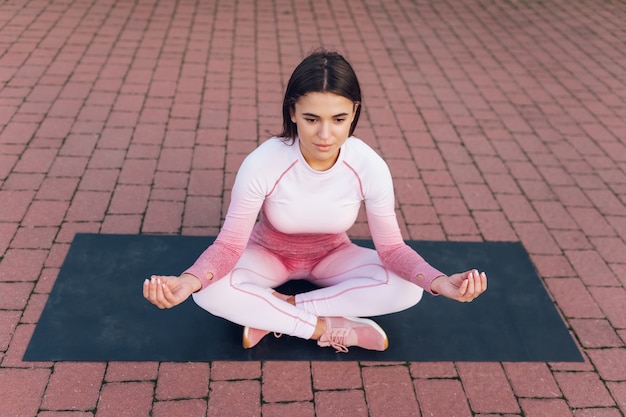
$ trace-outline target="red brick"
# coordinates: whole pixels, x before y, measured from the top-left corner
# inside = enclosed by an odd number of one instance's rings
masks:
[[[504,363],[503,365],[508,376],[515,394],[518,397],[551,398],[556,397],[561,397],[561,393],[547,365],[542,363]]]
[[[8,191],[0,190],[0,222],[6,222],[19,221],[23,218],[34,195],[33,191]]]
[[[207,409],[207,401],[199,399],[186,399],[188,400],[170,401],[160,401],[154,403],[151,416],[154,417],[170,417],[175,416],[202,417],[206,415]]]
[[[22,316],[21,321],[23,323],[36,323],[38,322],[46,302],[47,302],[48,296],[47,294],[32,294],[30,298],[27,306]]]
[[[599,408],[596,407],[592,408],[578,409],[573,411],[575,417],[622,417],[622,415],[617,408]]]
[[[65,140],[59,152],[60,155],[65,156],[81,156],[86,157],[90,156],[98,141],[98,136],[93,134],[70,134]]]
[[[600,190],[595,189],[593,190],[586,190],[586,193],[603,215],[612,216],[610,215],[618,216],[622,216],[626,215],[626,209],[623,202],[619,200],[611,190],[606,189]]]
[[[592,362],[596,367],[601,378],[606,381],[626,381],[626,349],[622,348],[611,348],[609,349],[598,349],[588,350],[587,352]]]
[[[457,366],[459,374],[470,403],[471,409],[475,412],[519,413],[519,408],[511,387],[508,382],[505,374],[500,364],[480,363],[458,363]]]
[[[363,381],[368,406],[371,416],[377,416],[390,415],[411,417],[419,414],[419,410],[417,406],[415,394],[408,368],[404,366],[375,366],[362,369]]]
[[[357,390],[343,390],[341,391],[319,391],[315,393],[315,405],[316,417],[334,417],[339,416],[362,417],[378,417],[378,415],[368,413],[368,408],[364,396],[363,391]]]
[[[591,242],[598,251],[601,256],[608,262],[621,263],[626,263],[626,245],[622,239],[617,237],[591,237]]]
[[[188,189],[187,191],[189,195],[216,196],[221,197],[223,192],[223,174],[221,170],[193,170],[190,175]]]
[[[20,323],[16,328],[8,348],[6,352],[6,356],[2,362],[3,367],[37,368],[43,368],[50,367],[52,363],[46,362],[24,362],[23,359],[24,354],[33,334],[35,326],[32,324],[24,324]]]
[[[32,148],[27,148],[23,153],[14,168],[14,172],[35,173],[47,173],[55,159],[56,154],[56,150],[52,149]]]
[[[18,227],[18,223],[0,223],[0,255],[5,253],[5,252],[9,246],[10,241],[12,240],[16,232]]]
[[[479,236],[479,232],[477,227],[472,217],[468,216],[450,216],[442,215],[440,217],[443,228],[447,235],[453,236],[457,235],[470,236]]]
[[[243,380],[241,381],[221,381],[211,382],[208,404],[208,410],[207,417],[221,417],[227,415],[233,417],[246,417],[260,415],[261,407],[261,395],[260,382],[253,380]]]
[[[453,187],[455,183],[450,175],[447,170],[438,170],[436,171],[423,171],[419,173],[422,175],[422,180],[425,184],[430,186],[439,185],[444,186]]]
[[[158,379],[156,389],[156,398],[159,400],[169,400],[187,398],[201,398],[208,396],[209,372],[209,365],[205,363],[194,363],[190,362],[180,363],[171,363],[165,362],[160,365]]]
[[[47,256],[47,251],[43,250],[29,249],[9,249],[6,253],[0,264],[0,281],[33,281],[37,280],[44,262]]]
[[[151,185],[154,177],[154,173],[156,169],[156,161],[149,159],[127,159],[124,163],[119,178],[120,185],[121,184]]]
[[[528,252],[532,254],[539,254],[550,255],[561,254],[562,250],[556,243],[544,225],[540,223],[514,223],[513,226],[521,241]]]
[[[590,287],[589,290],[596,301],[612,325],[616,328],[626,328],[626,290],[622,287]]]
[[[568,405],[564,400],[558,399],[521,399],[520,404],[524,412],[526,417],[572,417],[573,415]]]
[[[57,201],[37,200],[32,203],[27,212],[22,224],[26,226],[57,226],[62,223],[69,206],[68,202],[64,201]]]
[[[155,175],[153,187],[158,188],[171,188],[186,189],[188,184],[189,176],[187,173],[177,172],[163,172],[157,171]]]
[[[23,310],[25,307],[34,286],[32,283],[24,282],[20,282],[4,283],[0,282],[0,310]]]
[[[410,370],[412,378],[455,378],[458,376],[453,362],[412,362],[410,365]]]
[[[36,200],[39,200],[70,201],[77,187],[79,179],[75,178],[60,178],[46,177],[44,180],[36,196]]]
[[[315,417],[315,411],[313,403],[309,402],[292,402],[290,403],[284,403],[264,404],[262,407],[262,415],[265,417]]]
[[[349,389],[357,389],[362,387],[361,370],[359,364],[356,362],[312,362],[311,365],[313,380],[313,385],[316,390]]]
[[[66,220],[75,221],[100,221],[103,219],[105,211],[109,203],[110,193],[106,192],[84,191],[78,191],[73,200],[67,213]]]
[[[255,361],[243,362],[217,361],[211,363],[211,380],[215,381],[220,380],[256,379],[260,378],[261,374],[261,363]]]
[[[470,210],[497,210],[500,208],[488,187],[482,184],[459,184],[460,191],[464,199]]]
[[[0,351],[6,351],[8,347],[14,332],[20,319],[21,315],[21,311],[10,311],[0,310]]]
[[[585,234],[589,237],[594,236],[610,236],[614,235],[614,230],[597,210],[593,208],[579,207],[570,207],[568,210],[569,212]]]
[[[396,190],[398,200],[400,204],[427,205],[431,203],[423,183],[421,181],[414,179],[402,179],[395,179],[394,183]]]
[[[14,173],[10,174],[6,180],[3,188],[6,190],[37,190],[40,186],[41,182],[43,181],[44,175],[39,173]]]
[[[596,286],[611,286],[619,285],[619,283],[605,261],[601,257],[596,251],[590,250],[580,250],[576,251],[566,251],[565,254],[585,284]]]
[[[21,227],[17,232],[11,244],[12,247],[18,249],[48,249],[51,247],[58,230],[56,227]]]
[[[598,306],[582,283],[579,279],[561,278],[545,279],[548,289],[556,301],[557,304],[566,317],[583,318],[595,318],[600,319],[605,317],[601,311]]]
[[[618,406],[622,411],[626,410],[626,382],[608,382],[607,385],[610,391]]]
[[[460,381],[451,379],[434,379],[430,380],[415,380],[415,390],[418,396],[418,402],[424,416],[439,416],[460,417],[472,415],[468,403],[468,401],[462,387]]]
[[[37,415],[46,384],[47,384],[50,371],[46,369],[14,369],[0,368],[0,415],[4,416],[19,417],[33,416]]]
[[[193,153],[191,149],[186,149],[166,148],[162,150],[157,169],[161,171],[188,172],[191,167],[191,162]]]
[[[154,386],[152,382],[123,382],[119,383],[110,383],[103,386],[101,391],[96,414],[96,417],[141,417],[150,415],[152,408],[153,394]]]
[[[175,202],[151,201],[148,206],[142,228],[142,233],[177,233],[181,225],[183,209],[183,204]]]
[[[452,164],[448,166],[451,175],[457,184],[483,183],[483,179],[480,173],[474,164]]]
[[[572,268],[567,258],[562,255],[535,255],[531,255],[531,259],[538,271],[540,276],[544,278],[562,277],[575,277],[576,273]]]
[[[537,221],[538,218],[534,210],[524,196],[511,194],[498,194],[496,198],[510,222],[526,222]]]
[[[69,118],[53,117],[47,117],[41,124],[39,128],[36,133],[36,136],[40,137],[49,138],[63,138],[67,136],[73,123],[73,119]]]
[[[432,203],[436,211],[440,215],[469,215],[469,210],[462,199],[454,197],[456,198],[433,198]]]
[[[49,171],[48,175],[52,177],[80,177],[84,174],[88,161],[88,157],[62,156],[57,156]]]
[[[414,224],[438,224],[439,220],[435,211],[432,206],[403,205],[401,208],[402,213],[407,222]]]
[[[108,210],[109,213],[114,214],[140,214],[144,212],[147,205],[148,199],[150,194],[150,190],[149,186],[122,185],[117,186],[110,203]]]
[[[264,402],[303,401],[311,400],[313,396],[311,385],[311,370],[309,362],[275,362],[272,361],[263,363],[262,373],[263,381],[262,391]]]
[[[111,169],[116,168],[118,169],[122,167],[125,154],[125,150],[109,149],[96,149],[93,153],[89,162],[88,168],[93,169]]]
[[[474,211],[472,215],[484,239],[488,241],[518,241],[517,236],[502,212],[498,211]]]
[[[608,391],[596,373],[587,372],[569,373],[557,372],[554,375],[567,401],[572,408],[600,407],[607,406],[612,406],[615,404]]]
[[[155,362],[112,362],[108,364],[105,380],[109,382],[141,381],[158,379],[158,369],[159,363]]]
[[[542,181],[524,180],[520,180],[519,185],[523,191],[523,193],[529,200],[534,201],[540,201],[553,200],[557,198],[557,196],[554,191],[554,188]],[[517,189],[509,187],[513,192]],[[563,200],[560,202],[564,204]]]
[[[105,363],[60,362],[56,364],[44,397],[43,396],[42,408],[46,410],[80,410],[87,411],[95,408],[98,400],[105,369]]]
[[[621,346],[622,342],[613,328],[607,320],[599,319],[570,319],[569,322],[582,346],[586,348],[595,348],[614,347]]]
[[[142,220],[142,215],[106,215],[102,224],[101,233],[117,234],[139,234]]]

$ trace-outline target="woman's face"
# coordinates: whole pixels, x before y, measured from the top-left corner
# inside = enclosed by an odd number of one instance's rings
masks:
[[[295,107],[291,112],[291,119],[297,126],[301,152],[310,167],[321,172],[330,169],[336,161],[341,147],[348,137],[351,125],[354,119],[356,110],[358,105],[345,97],[332,93],[312,92],[300,97],[296,102]]]

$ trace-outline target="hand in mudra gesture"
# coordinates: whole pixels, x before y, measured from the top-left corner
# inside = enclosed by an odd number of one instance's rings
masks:
[[[446,297],[462,302],[471,302],[486,290],[487,286],[487,278],[484,272],[479,273],[476,269],[447,276],[444,275],[436,278],[431,285],[431,290]]]
[[[175,306],[183,302],[194,292],[200,289],[200,281],[192,275],[188,274],[184,274],[179,277],[173,276],[160,276],[154,275],[149,279],[145,280],[143,286],[143,294],[146,299],[161,309],[170,308]]]

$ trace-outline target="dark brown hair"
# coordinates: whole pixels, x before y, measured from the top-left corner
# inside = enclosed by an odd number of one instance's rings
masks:
[[[360,116],[361,105],[361,91],[358,79],[352,67],[345,58],[336,52],[321,50],[308,55],[295,69],[288,82],[284,97],[282,110],[283,116],[283,130],[279,136],[291,141],[295,140],[298,133],[296,124],[291,121],[291,111],[295,109],[295,104],[300,97],[312,92],[333,93],[344,97],[357,104],[355,116],[350,128],[349,135],[353,134]]]

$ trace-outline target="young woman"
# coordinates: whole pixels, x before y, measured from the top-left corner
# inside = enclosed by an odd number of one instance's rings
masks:
[[[233,187],[230,205],[222,228],[214,243],[204,251],[194,264],[179,277],[153,276],[143,286],[144,297],[160,308],[170,308],[184,301],[191,295],[197,304],[208,312],[244,326],[243,345],[247,348],[254,346],[270,331],[317,341],[319,346],[331,346],[344,353],[350,345],[375,350],[385,350],[389,344],[385,331],[372,320],[360,318],[402,311],[418,303],[424,290],[463,302],[471,301],[486,290],[486,274],[472,270],[448,276],[435,269],[403,241],[396,217],[392,178],[386,163],[364,142],[353,136],[361,110],[361,92],[358,80],[350,64],[339,53],[320,51],[307,56],[295,69],[288,83],[283,102],[283,132],[264,142],[245,159],[240,168]],[[352,243],[345,232],[355,223],[361,203],[364,203],[371,235],[376,249],[363,248]],[[304,278],[315,284],[321,289],[295,295],[278,294],[273,289],[289,280]]]

